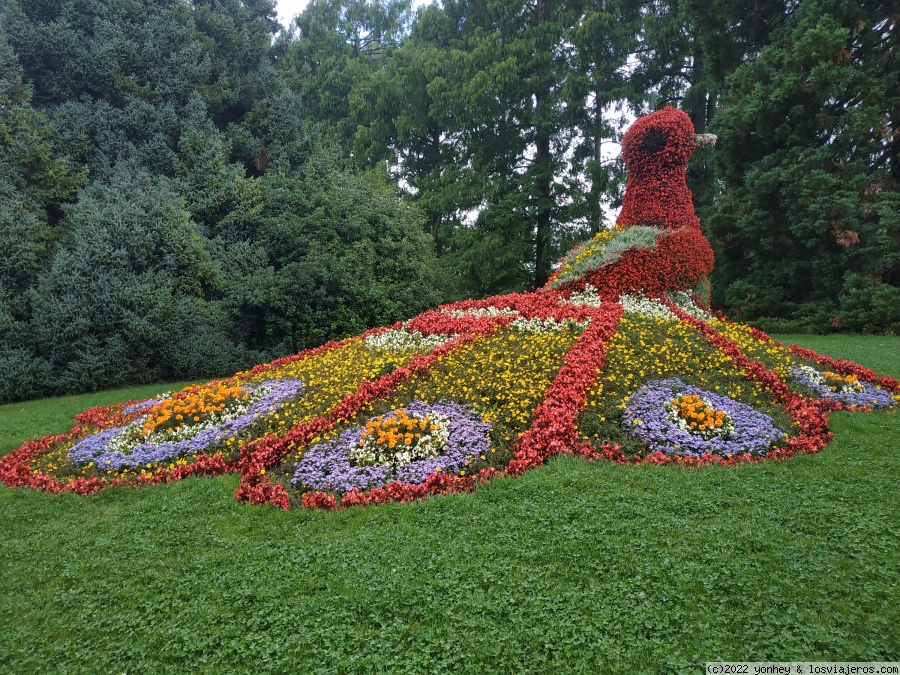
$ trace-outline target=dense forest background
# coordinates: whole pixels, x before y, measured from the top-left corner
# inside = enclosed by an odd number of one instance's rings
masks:
[[[446,0],[412,11],[409,0],[313,0],[289,27],[278,25],[273,0],[0,0],[0,402],[142,381],[223,375],[260,361],[414,315],[437,302],[541,286],[561,252],[610,223],[624,186],[623,166],[604,150],[619,138],[629,117],[671,104],[688,111],[697,131],[717,133],[717,147],[697,152],[688,170],[695,203],[716,253],[713,304],[734,317],[773,329],[900,331],[900,43],[897,4],[889,0]]]

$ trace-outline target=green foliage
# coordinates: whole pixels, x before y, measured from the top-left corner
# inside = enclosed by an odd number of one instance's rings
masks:
[[[228,322],[203,306],[203,300],[222,280],[203,239],[168,181],[124,168],[110,184],[95,184],[83,190],[77,203],[67,211],[67,234],[57,248],[51,262],[30,292],[32,318],[28,327],[29,344],[35,355],[51,363],[56,377],[45,384],[45,391],[72,391],[156,379],[182,373],[201,376],[215,375],[248,364],[248,357],[229,340]]]
[[[844,281],[848,292],[840,298],[840,306],[841,328],[856,332],[900,334],[900,287],[889,284],[874,284],[859,275],[851,275]]]
[[[0,306],[6,305],[13,316],[22,317],[25,313],[21,301],[21,295],[49,255],[57,235],[49,220],[54,216],[54,203],[69,198],[84,177],[73,173],[67,163],[53,154],[51,133],[42,114],[31,106],[31,88],[23,82],[23,73],[16,57],[8,45],[5,33],[0,29],[0,251]]]
[[[548,0],[539,4],[453,1],[419,10],[408,37],[399,48],[388,52],[383,69],[356,84],[349,98],[358,104],[350,116],[356,123],[352,146],[356,157],[371,162],[386,159],[409,188],[410,196],[424,211],[438,254],[460,293],[482,295],[543,285],[551,263],[578,238],[603,226],[600,198],[618,194],[623,178],[621,166],[599,159],[602,142],[613,139],[621,123],[605,109],[624,90],[622,68],[635,41],[638,4],[625,0],[601,8],[588,3]]]
[[[253,251],[244,249],[248,264],[233,273],[226,268],[224,292],[244,333],[243,340],[254,348],[286,353],[318,345],[330,338],[343,337],[412,316],[440,302],[441,296],[435,280],[430,240],[422,230],[419,212],[401,201],[395,189],[374,173],[352,174],[340,170],[337,159],[320,154],[297,175],[273,170],[259,180],[263,209],[255,221]]]
[[[240,222],[252,221],[259,209],[257,188],[245,175],[245,166],[230,162],[231,148],[228,139],[218,131],[208,116],[207,108],[201,97],[195,93],[184,110],[184,126],[178,144],[178,157],[175,163],[180,191],[193,218],[210,234],[217,234],[238,227]]]
[[[57,3],[8,1],[1,6],[0,20],[13,46],[0,39],[0,195],[0,238],[5,254],[0,264],[0,340],[0,401],[175,376],[211,375],[417,313],[441,298],[429,243],[415,209],[403,206],[381,177],[342,173],[339,162],[309,163],[313,149],[338,139],[304,110],[315,110],[311,92],[273,61],[295,62],[287,42],[270,43],[275,30],[273,1],[140,3],[133,0],[67,0]],[[338,12],[337,33],[366,43],[357,64],[361,78],[376,71],[367,62],[399,38],[408,16],[408,3],[387,9],[376,3]],[[65,205],[89,179],[72,207]]]
[[[292,84],[304,99],[307,115],[318,123],[324,136],[332,143],[349,145],[358,125],[369,122],[372,110],[369,105],[376,90],[368,85],[370,78],[376,78],[390,55],[402,42],[410,16],[410,0],[327,0],[307,4],[305,9],[295,20],[296,37],[284,45],[284,54],[279,60],[280,67],[293,71]]]
[[[900,221],[897,216],[898,164],[895,140],[889,139],[900,103],[900,65],[893,35],[885,28],[883,7],[831,1],[801,3],[777,38],[754,60],[740,67],[729,80],[729,106],[717,116],[714,127],[720,138],[715,154],[728,192],[706,216],[718,260],[712,279],[716,303],[734,315],[752,319],[763,317],[808,321],[812,329],[825,330],[846,326],[858,330],[886,330],[896,321],[896,313],[874,308],[895,297],[900,277]],[[884,283],[891,288],[875,290]]]
[[[208,109],[208,116],[221,131],[234,124],[239,126],[259,95],[261,72],[270,56],[272,34],[276,31],[273,0],[186,3],[179,0],[143,3],[132,0],[67,0],[52,3],[8,1],[2,10],[2,20],[29,81],[33,83],[36,104],[46,112],[54,127],[57,148],[90,170],[92,178],[109,178],[116,163],[126,158],[153,172],[174,176],[180,140],[197,123],[195,96],[200,96]]]

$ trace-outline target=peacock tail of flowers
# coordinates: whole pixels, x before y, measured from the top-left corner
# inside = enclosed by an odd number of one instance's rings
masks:
[[[0,480],[5,486],[87,494],[111,487],[166,483],[200,475],[239,474],[236,497],[244,503],[329,510],[412,500],[474,489],[497,476],[517,477],[561,453],[607,462],[695,467],[785,460],[800,452],[817,453],[831,440],[826,413],[840,409],[866,410],[896,406],[900,399],[900,383],[856,364],[776,342],[761,332],[707,310],[712,251],[700,229],[685,180],[685,164],[693,149],[693,130],[685,113],[668,108],[638,120],[622,140],[629,181],[618,224],[568,252],[544,289],[444,305],[402,322],[275,360],[223,380],[79,413],[69,432],[28,442],[0,459]]]

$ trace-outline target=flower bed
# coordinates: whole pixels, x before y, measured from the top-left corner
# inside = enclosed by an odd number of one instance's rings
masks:
[[[148,400],[91,409],[77,415],[69,433],[28,442],[0,460],[0,480],[5,486],[88,493],[113,485],[142,485],[235,471],[241,476],[235,497],[244,502],[329,509],[416,499],[473,489],[496,475],[517,476],[562,453],[609,461],[697,466],[786,459],[798,452],[819,452],[831,438],[826,413],[836,409],[884,407],[900,402],[900,383],[857,365],[777,343],[758,330],[736,324],[697,305],[695,288],[706,287],[713,253],[699,226],[685,181],[685,164],[694,147],[688,116],[669,108],[641,119],[624,135],[623,154],[630,175],[618,224],[568,253],[544,289],[448,304],[402,322],[276,360],[230,378]]]
[[[423,485],[432,473],[439,472],[454,474],[464,470],[474,458],[484,457],[490,450],[490,424],[484,422],[479,415],[467,407],[453,402],[430,403],[415,401],[401,409],[370,419],[367,424],[351,427],[335,438],[310,447],[295,466],[291,482],[295,487],[344,494],[354,489],[363,490],[384,486],[393,481],[414,485]],[[400,440],[388,433],[376,434],[395,420],[400,420]],[[427,433],[419,435],[413,433],[422,430]]]
[[[729,397],[684,384],[679,378],[646,383],[628,399],[621,424],[627,432],[644,440],[651,452],[660,451],[669,454],[700,456],[711,454],[727,457],[744,453],[763,455],[786,435],[776,427],[771,417]]]
[[[127,424],[102,430],[75,443],[69,450],[69,459],[79,466],[94,465],[104,471],[147,468],[182,457],[216,450],[225,439],[233,438],[251,426],[264,414],[274,414],[275,408],[299,395],[304,385],[298,380],[268,380],[258,385],[245,387],[222,387],[217,384],[190,388],[145,408],[150,413]],[[130,406],[131,410],[141,411],[142,406]],[[219,401],[221,405],[210,405],[209,400]]]
[[[70,434],[30,443],[0,461],[0,481],[52,491],[92,492],[109,485],[166,482],[192,475],[240,472],[239,499],[253,503],[330,508],[408,500],[474,488],[497,474],[517,476],[561,452],[619,462],[696,465],[786,458],[799,451],[817,452],[830,438],[825,411],[846,405],[891,405],[896,399],[874,375],[843,365],[840,377],[865,391],[866,400],[839,401],[829,392],[803,385],[792,376],[815,363],[752,330],[706,313],[685,294],[670,299],[628,295],[619,302],[603,300],[587,283],[578,294],[553,289],[457,303],[294,359],[284,359],[224,381],[149,400],[84,411]],[[435,438],[411,437],[409,455],[372,452],[373,436],[365,436],[366,423],[375,424],[390,446],[390,429],[401,423],[420,424],[434,412]],[[697,431],[675,413],[689,407],[709,423]],[[391,348],[389,337],[400,332],[418,342]],[[478,437],[466,450],[453,450],[459,438]],[[454,415],[442,413],[437,406],[449,406]]]
[[[791,370],[795,379],[820,398],[836,400],[849,405],[858,406],[885,407],[892,405],[894,400],[889,391],[878,388],[867,382],[860,380],[858,376],[854,374],[843,375],[829,371],[822,372],[811,366],[796,366]]]

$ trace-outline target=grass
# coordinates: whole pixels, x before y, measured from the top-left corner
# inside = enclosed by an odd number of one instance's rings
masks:
[[[773,338],[788,344],[794,343],[833,357],[841,356],[874,369],[879,374],[887,374],[900,379],[900,337],[894,336],[862,335],[828,335],[824,336],[792,334],[773,335]]]
[[[900,419],[897,413],[832,414],[835,441],[819,455],[729,470],[623,467],[563,458],[515,480],[496,480],[473,494],[335,513],[279,510],[241,506],[232,497],[237,478],[229,476],[137,490],[117,489],[86,498],[0,488],[0,672],[305,672],[318,673],[701,672],[705,660],[900,661],[900,548],[897,535]],[[9,449],[21,436],[64,430],[72,412],[105,401],[87,396],[0,407],[3,448]],[[900,338],[795,336],[791,340],[900,378]],[[145,394],[114,392],[106,402]]]
[[[61,433],[70,430],[75,414],[92,407],[108,405],[132,399],[137,400],[148,398],[164,392],[177,390],[191,384],[191,380],[174,383],[136,386],[88,394],[64,396],[24,402],[0,406],[0,454],[4,454],[20,446],[24,441],[50,434]]]

